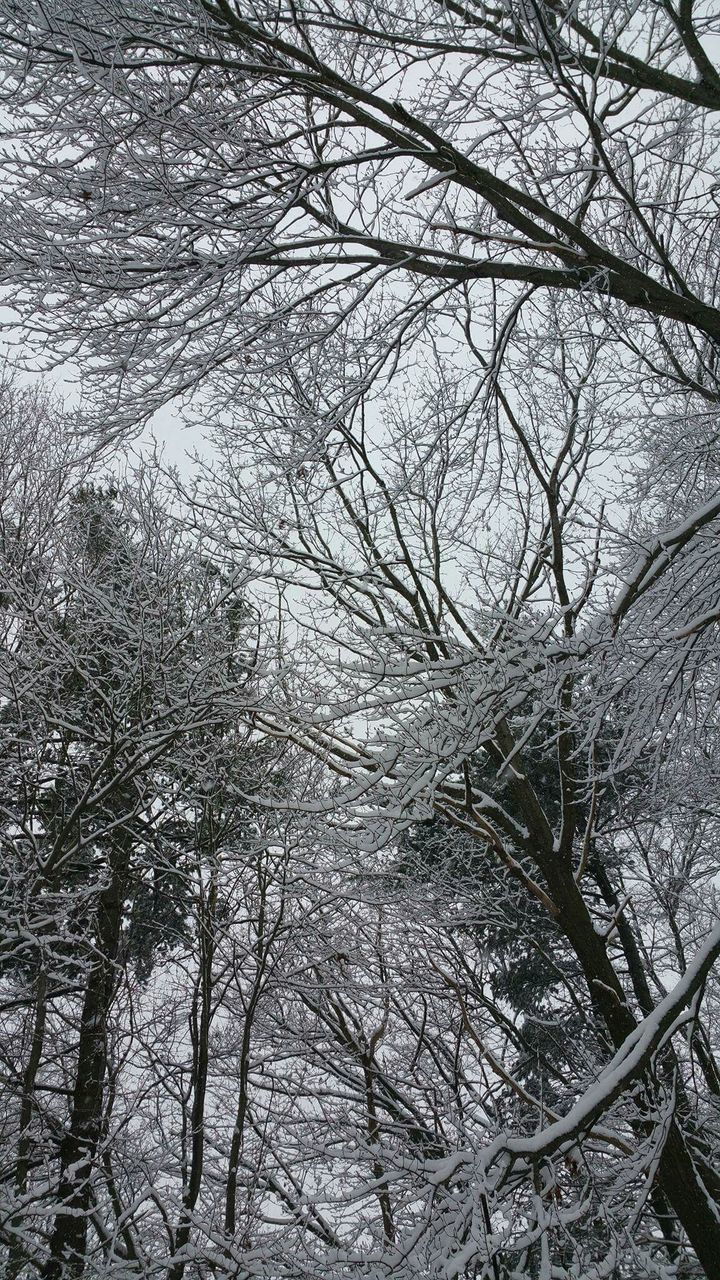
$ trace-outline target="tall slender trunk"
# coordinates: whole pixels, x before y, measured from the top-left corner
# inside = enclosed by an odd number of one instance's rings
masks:
[[[250,1044],[253,1016],[257,1001],[252,999],[246,1013],[243,1030],[240,1061],[240,1074],[236,1114],[229,1152],[225,1202],[224,1229],[228,1236],[234,1236],[236,1229],[236,1212],[237,1186],[240,1158],[242,1152],[249,1099]]]
[[[366,1118],[369,1146],[373,1152],[372,1171],[377,1189],[376,1193],[381,1217],[385,1241],[391,1245],[395,1243],[395,1226],[390,1195],[385,1180],[385,1170],[379,1155],[380,1147],[380,1127],[378,1119],[373,1082],[374,1066],[371,1054],[365,1054],[362,1060],[366,1102]]]
[[[93,1166],[101,1129],[107,1052],[107,1019],[116,986],[116,965],[121,934],[123,909],[130,855],[130,837],[123,834],[113,850],[109,883],[99,896],[94,959],[89,972],[81,1016],[77,1063],[70,1122],[60,1149],[59,1207],[50,1234],[48,1259],[41,1271],[42,1280],[75,1280],[84,1273]]]
[[[24,1196],[27,1190],[31,1144],[31,1126],[34,1107],[34,1096],[35,1082],[41,1058],[44,1041],[47,1007],[47,978],[42,965],[37,974],[34,1022],[27,1065],[23,1074],[15,1178],[15,1193],[18,1198]],[[22,1213],[17,1213],[11,1220],[10,1228],[12,1239],[8,1259],[7,1280],[15,1280],[24,1265],[25,1253],[20,1236],[22,1225]]]
[[[257,935],[253,949],[255,969],[252,987],[245,1005],[243,1029],[240,1053],[240,1067],[236,1113],[230,1146],[225,1196],[224,1231],[228,1237],[234,1237],[237,1227],[237,1189],[240,1160],[243,1148],[249,1105],[249,1084],[252,1036],[255,1017],[262,994],[272,947],[283,920],[284,910],[282,904],[276,919],[269,925],[267,913],[268,873],[262,862],[258,861],[259,900],[256,925]]]
[[[191,1147],[190,1166],[178,1224],[175,1231],[173,1258],[168,1269],[167,1280],[182,1280],[186,1265],[185,1251],[189,1242],[192,1229],[192,1215],[201,1189],[205,1144],[205,1103],[207,1088],[209,1057],[209,1038],[212,1015],[213,966],[215,950],[215,918],[217,903],[217,879],[214,871],[211,878],[206,902],[201,904],[199,925],[200,965],[190,1022],[193,1051],[193,1090],[190,1120],[190,1139]]]

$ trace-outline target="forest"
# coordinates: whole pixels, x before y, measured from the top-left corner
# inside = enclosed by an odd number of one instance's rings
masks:
[[[0,1270],[12,1280],[720,1280],[720,10],[715,0],[68,0],[0,0],[0,320]]]

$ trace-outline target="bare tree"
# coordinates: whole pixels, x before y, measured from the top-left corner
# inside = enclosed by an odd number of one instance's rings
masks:
[[[718,1068],[700,1006],[718,950],[713,807],[706,790],[716,776],[717,604],[717,136],[720,76],[712,61],[713,6],[700,3],[497,3],[241,5],[188,0],[161,16],[150,6],[6,6],[3,46],[14,110],[3,240],[10,295],[40,349],[80,359],[94,391],[94,430],[106,440],[128,432],[170,397],[188,396],[213,420],[219,462],[194,507],[219,560],[249,556],[281,600],[281,623],[297,636],[295,672],[283,666],[252,726],[304,749],[336,774],[337,786],[295,802],[299,812],[333,814],[337,839],[360,842],[368,876],[382,876],[397,833],[435,817],[470,838],[481,866],[492,865],[530,944],[547,929],[559,983],[582,1020],[587,1058],[563,1114],[540,1113],[540,1133],[499,1131],[487,1142],[469,1125],[453,1154],[403,1154],[391,1176],[425,1199],[426,1233],[398,1212],[383,1135],[382,1013],[366,994],[360,1011],[340,988],[310,997],[305,1037],[331,1036],[354,1102],[343,1115],[368,1152],[382,1243],[359,1232],[344,1258],[379,1268],[450,1267],[450,1274],[501,1275],[494,1234],[517,1192],[527,1233],[514,1252],[539,1274],[600,1274],[611,1238],[611,1267],[718,1275],[720,1184],[712,1147]],[[436,956],[428,969],[468,1047],[480,1040],[465,982]],[[274,1195],[289,1198],[294,1222],[309,1200],[277,1137]],[[314,1238],[341,1259],[337,1226],[313,1217]],[[593,1229],[567,1255],[562,1244],[583,1216]],[[329,1178],[345,1177],[332,1163],[313,1188],[317,1213]],[[386,966],[382,947],[362,962],[368,976]],[[572,1178],[585,1160],[592,1194]]]

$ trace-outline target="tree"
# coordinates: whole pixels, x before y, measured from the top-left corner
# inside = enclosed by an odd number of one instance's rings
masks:
[[[9,1277],[18,1277],[30,1263],[44,1277],[79,1276],[102,1236],[106,1201],[121,1238],[122,1256],[137,1271],[138,1257],[107,1139],[132,1007],[133,969],[146,980],[160,950],[200,949],[192,1007],[196,1052],[192,1091],[192,1164],[184,1207],[195,1203],[207,1044],[218,831],[251,845],[249,802],[240,803],[239,788],[253,789],[252,768],[239,769],[243,745],[233,719],[247,707],[257,652],[252,611],[242,600],[245,577],[222,575],[198,551],[179,522],[162,504],[156,483],[146,473],[108,489],[87,481],[88,463],[56,405],[5,388],[6,424],[0,473],[4,483],[2,540],[3,626],[0,727],[3,797],[1,801],[4,1037],[10,1164],[3,1232]],[[222,799],[224,761],[232,741],[233,799]],[[256,765],[269,764],[268,753],[258,751]],[[185,1226],[176,1228],[181,1249]]]
[[[446,1166],[427,1156],[394,1170],[431,1207],[439,1196],[463,1249],[448,1262],[448,1232],[439,1226],[417,1266],[499,1276],[492,1224],[518,1191],[540,1274],[591,1274],[602,1262],[594,1237],[613,1242],[613,1267],[718,1275],[720,1182],[703,1129],[717,1102],[717,1070],[698,1004],[717,955],[714,825],[705,779],[716,777],[717,547],[717,138],[720,76],[711,59],[712,5],[527,1],[511,3],[240,5],[186,0],[161,17],[152,6],[7,6],[3,46],[16,110],[4,239],[10,293],[42,348],[79,358],[95,391],[94,426],[105,441],[129,431],[169,397],[195,395],[214,424],[218,462],[196,507],[220,558],[250,555],[309,641],[252,723],[319,756],[342,783],[299,809],[332,812],[385,872],[382,851],[406,827],[435,815],[468,835],[528,916],[543,909],[565,983],[594,1047],[564,1121],[539,1112],[541,1131],[472,1143]],[[563,1217],[552,1192],[580,1143],[594,1190]],[[373,1176],[382,1204],[385,1254],[367,1264],[397,1268],[384,1180],[387,1160],[376,1152]],[[491,1195],[483,1253],[473,1226],[478,1185]],[[572,1219],[577,1259],[557,1242]],[[450,974],[459,1010],[466,996]]]

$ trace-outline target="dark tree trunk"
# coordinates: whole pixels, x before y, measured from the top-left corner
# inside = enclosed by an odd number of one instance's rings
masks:
[[[95,952],[88,978],[81,1017],[77,1064],[70,1122],[60,1150],[59,1208],[55,1217],[49,1240],[49,1256],[40,1274],[43,1280],[75,1280],[83,1274],[86,1258],[88,1219],[91,1203],[91,1180],[102,1120],[107,1052],[107,1019],[116,986],[116,965],[121,934],[123,909],[130,854],[130,838],[124,835],[113,850],[110,881],[99,897]]]
[[[720,1207],[713,1193],[714,1189],[703,1177],[702,1168],[693,1160],[676,1116],[669,1124],[658,1167],[657,1184],[665,1201],[671,1206],[707,1276],[712,1280],[720,1280]],[[559,922],[580,963],[595,1006],[600,1012],[614,1049],[618,1049],[637,1024],[624,996],[623,989],[607,953],[606,941],[596,931],[590,914],[571,873],[558,868],[550,885],[554,900],[560,909]],[[653,1085],[648,1080],[648,1095],[652,1097]]]
[[[41,1058],[44,1041],[47,1006],[47,981],[44,969],[40,968],[37,979],[35,1013],[29,1056],[23,1076],[15,1180],[15,1192],[21,1198],[26,1192],[30,1162],[31,1140],[31,1125],[33,1113],[35,1081]],[[11,1220],[12,1243],[9,1250],[7,1280],[16,1280],[25,1262],[25,1251],[16,1233],[20,1231],[22,1223],[22,1214]]]

